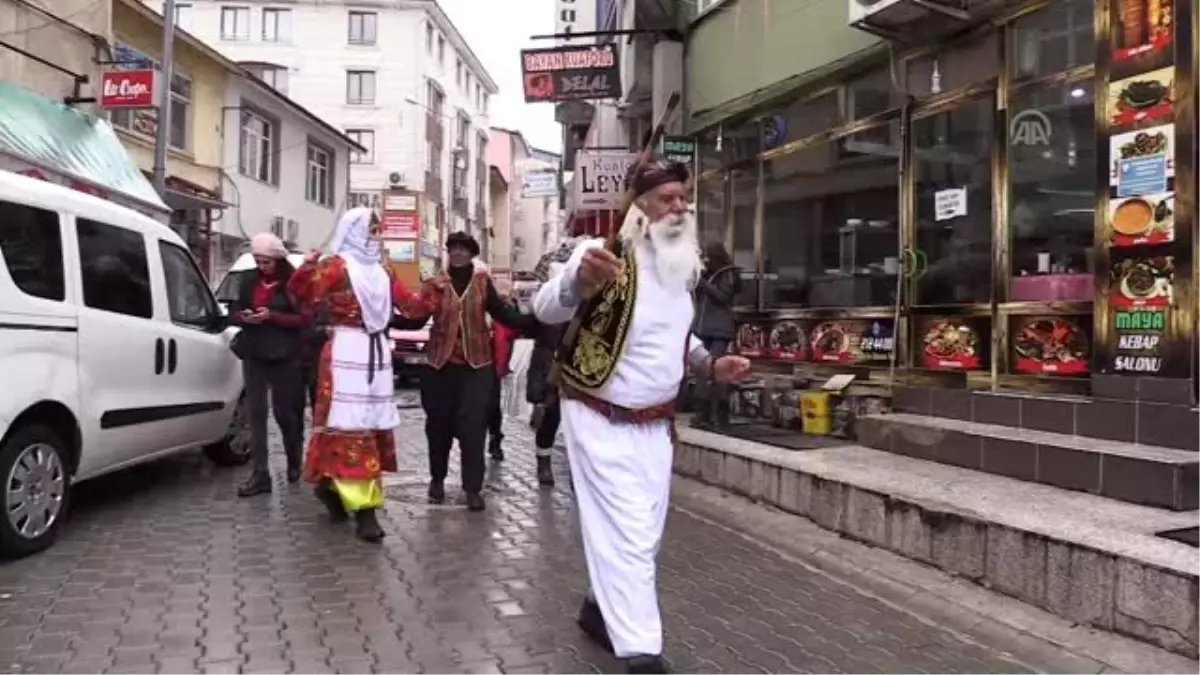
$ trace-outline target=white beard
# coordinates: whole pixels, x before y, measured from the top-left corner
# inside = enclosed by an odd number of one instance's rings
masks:
[[[652,223],[642,210],[635,204],[631,206],[622,227],[620,234],[626,245],[635,245],[640,241],[647,241],[653,251],[655,272],[660,282],[668,289],[691,292],[702,270],[702,264],[694,213],[690,211],[678,216],[668,216]]]

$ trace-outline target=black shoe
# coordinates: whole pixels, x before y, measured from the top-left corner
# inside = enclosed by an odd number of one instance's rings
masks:
[[[330,522],[335,524],[344,523],[349,517],[340,498],[331,487],[327,480],[316,487],[314,491],[317,498],[326,508],[328,512]]]
[[[238,496],[244,498],[256,496],[262,494],[268,494],[272,492],[272,485],[269,475],[254,473],[238,490]]]
[[[480,512],[484,511],[486,507],[486,503],[481,494],[476,492],[466,494],[466,505],[468,510],[472,512]]]
[[[584,600],[578,616],[577,623],[586,635],[598,645],[612,654],[613,649],[601,611],[598,604],[589,598]]]
[[[444,482],[436,480],[431,480],[428,490],[428,501],[432,504],[442,504],[445,500]]]
[[[289,467],[286,474],[288,483],[293,484],[300,482],[302,472],[300,467]]]
[[[490,436],[488,451],[492,460],[499,462],[504,460],[504,453],[501,444],[503,439],[502,435]]]
[[[537,456],[537,480],[540,485],[548,487],[554,487],[555,481],[551,463],[551,457],[547,456]]]
[[[661,656],[653,655],[634,656],[625,660],[626,668],[626,672],[632,674],[664,674],[669,672]]]
[[[375,543],[384,538],[385,534],[378,522],[375,509],[363,509],[355,512],[356,526],[356,536],[366,542]]]

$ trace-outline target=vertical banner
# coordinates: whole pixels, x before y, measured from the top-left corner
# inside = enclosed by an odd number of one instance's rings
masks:
[[[1192,365],[1191,351],[1196,313],[1191,252],[1195,235],[1194,105],[1189,100],[1195,74],[1191,72],[1193,41],[1189,3],[1176,0],[1108,0],[1108,34],[1099,38],[1098,77],[1106,81],[1103,122],[1098,129],[1098,155],[1107,157],[1107,178],[1102,184],[1100,245],[1104,264],[1098,265],[1094,373],[1188,378]]]

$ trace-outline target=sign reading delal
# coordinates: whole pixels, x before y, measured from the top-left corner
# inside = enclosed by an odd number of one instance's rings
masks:
[[[100,103],[102,108],[111,109],[138,109],[155,107],[156,71],[151,68],[141,70],[120,70],[105,72],[102,76],[101,96]]]
[[[523,50],[521,54],[525,98],[526,102],[553,102],[610,98],[618,98],[622,95],[617,47],[613,42],[579,47],[565,46],[546,49]]]

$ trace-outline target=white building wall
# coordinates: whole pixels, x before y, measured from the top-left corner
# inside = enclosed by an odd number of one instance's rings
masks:
[[[214,223],[214,230],[229,237],[247,239],[260,232],[271,231],[274,218],[283,218],[283,238],[288,239],[287,221],[296,221],[297,231],[293,242],[301,251],[326,244],[341,212],[340,206],[349,188],[348,173],[350,146],[345,141],[296,111],[256,84],[241,78],[231,77],[224,101],[226,112],[222,129],[224,166],[223,193],[233,207],[226,209],[220,219]],[[264,182],[241,173],[241,107],[252,109],[279,124],[275,156],[278,185]],[[334,205],[327,206],[307,200],[307,151],[310,139],[332,151]]]
[[[406,186],[421,193],[425,187],[425,172],[428,162],[424,129],[428,102],[425,77],[436,81],[447,96],[445,107],[446,145],[441,159],[444,194],[436,197],[446,203],[449,194],[451,145],[455,139],[454,114],[460,108],[470,113],[473,132],[488,129],[487,116],[475,103],[474,82],[491,81],[487,73],[473,72],[470,93],[455,84],[458,37],[451,35],[453,28],[433,3],[392,2],[383,0],[293,0],[289,2],[190,0],[180,14],[180,27],[201,38],[235,61],[271,63],[287,68],[286,94],[340,130],[365,129],[375,132],[374,155],[372,162],[352,166],[349,187],[356,193],[377,193],[387,186],[390,173],[400,173]],[[347,74],[348,70],[373,70],[376,74],[376,92],[374,105],[347,104]],[[249,39],[242,42],[221,39],[221,7],[250,7]],[[348,42],[349,11],[377,12],[377,41],[375,45],[353,45]],[[290,38],[281,42],[263,42],[263,8],[290,9]],[[476,206],[475,173],[476,147],[471,144],[467,189],[472,217]],[[433,50],[426,50],[426,21],[436,25]],[[437,63],[437,34],[445,40],[444,64]],[[143,0],[160,10],[162,0]],[[485,185],[483,205],[487,209],[487,191]],[[470,69],[468,58],[463,54],[464,67]],[[489,86],[489,96],[495,96],[494,86]]]
[[[82,97],[99,97],[100,75],[101,70],[96,61],[103,57],[94,40],[82,31],[104,36],[111,35],[112,10],[110,3],[93,0],[32,0],[33,5],[41,7],[54,16],[67,19],[81,30],[59,23],[24,4],[8,1],[0,2],[0,36],[5,42],[78,74],[89,76],[90,82],[81,86],[78,95]],[[65,74],[8,49],[0,47],[0,81],[10,82],[54,100],[62,101],[64,97],[76,95],[73,78]],[[77,108],[83,112],[95,114],[99,109],[95,104],[80,104]]]
[[[519,188],[524,172],[552,169],[557,169],[557,163],[531,157],[515,159],[514,183],[517,187],[513,195],[514,207],[511,215],[510,230],[512,241],[512,269],[516,272],[532,272],[541,256],[557,243],[559,231],[561,227],[557,196],[522,198]]]

